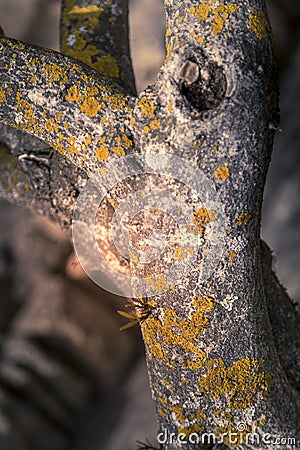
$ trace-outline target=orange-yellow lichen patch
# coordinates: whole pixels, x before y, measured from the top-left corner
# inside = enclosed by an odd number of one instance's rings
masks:
[[[240,225],[239,226],[248,224],[249,220],[250,220],[251,216],[249,213],[243,212],[239,215],[239,216],[236,223],[238,224],[236,225]]]
[[[160,359],[165,359],[168,364],[172,366],[173,362],[172,357],[173,353],[172,348],[175,346],[181,347],[185,354],[186,360],[183,364],[192,370],[197,370],[202,367],[206,359],[206,353],[199,347],[200,341],[199,335],[204,332],[208,325],[209,321],[205,314],[210,312],[214,309],[215,305],[214,301],[208,297],[194,297],[192,304],[195,310],[187,319],[180,319],[176,313],[172,309],[168,308],[164,310],[164,314],[162,322],[154,317],[150,317],[141,325],[145,342],[149,351],[150,357],[153,356]]]
[[[68,141],[70,144],[68,148],[67,147],[67,152],[70,154],[78,154],[79,152],[79,147],[76,138],[72,137],[70,137],[69,136]]]
[[[195,253],[194,252],[193,248],[180,247],[176,250],[175,255],[175,259],[178,260],[183,260],[190,256],[191,256]]]
[[[143,130],[143,134],[146,135],[149,133],[150,129],[148,126],[144,126]]]
[[[123,147],[119,145],[119,146],[112,147],[114,148],[112,149],[113,151],[116,155],[122,157],[120,156],[125,156],[125,151]]]
[[[204,225],[205,225],[211,222],[215,222],[217,220],[218,216],[217,212],[213,210],[209,210],[205,208],[199,208],[194,214],[194,218],[198,227]]]
[[[66,83],[68,79],[67,73],[66,73],[65,69],[64,69],[57,64],[45,64],[43,68],[42,67],[41,72],[45,74],[48,81],[50,82],[61,81],[62,83]]]
[[[84,147],[87,147],[90,143],[91,145],[92,140],[90,135],[87,135],[84,142]]]
[[[160,127],[161,123],[160,120],[152,120],[150,123],[150,127],[152,130],[156,130]]]
[[[156,109],[156,107],[155,103],[146,97],[142,97],[138,102],[138,106],[140,107],[142,113],[152,119],[154,118],[154,113]]]
[[[7,101],[5,92],[1,90],[0,91],[0,103],[3,103]]]
[[[202,0],[200,5],[196,7],[191,7],[189,10],[190,13],[196,16],[199,20],[206,21],[208,18],[210,13],[213,14],[214,18],[211,28],[212,28],[212,33],[216,35],[220,33],[223,29],[225,21],[229,18],[230,14],[234,13],[239,7],[239,6],[233,4],[231,5],[225,5],[225,3],[220,3],[215,0]]]
[[[67,101],[74,102],[78,103],[82,101],[84,97],[82,95],[80,92],[80,90],[79,86],[75,86],[75,85],[70,87],[65,97],[65,98]]]
[[[87,43],[90,41],[90,35],[94,33],[99,24],[99,20],[100,16],[105,9],[96,5],[82,6],[74,5],[74,0],[67,0],[62,17],[62,52],[83,62],[95,69],[103,75],[109,78],[119,78],[119,69],[117,61],[113,56],[109,54],[105,55],[101,54],[101,50],[95,45]]]
[[[75,15],[75,16],[79,15],[82,16],[86,15],[88,18],[91,14],[95,13],[98,15],[103,12],[104,9],[101,7],[95,5],[91,5],[82,7],[76,5],[72,7],[68,13],[70,16]]]
[[[199,139],[198,138],[194,145],[194,149],[197,150],[200,148],[201,144],[201,140]]]
[[[230,173],[228,167],[224,166],[219,166],[216,172],[215,173],[215,177],[218,179],[226,180],[230,175]]]
[[[48,132],[53,132],[51,131],[57,132],[59,127],[58,126],[58,125],[55,120],[55,119],[52,118],[50,119],[45,123],[45,127]]]
[[[217,399],[221,398],[221,395],[226,395],[228,405],[231,410],[243,410],[252,406],[255,401],[255,396],[263,397],[268,393],[271,383],[271,376],[264,372],[258,371],[263,365],[264,361],[262,359],[258,360],[248,358],[244,358],[234,362],[231,366],[227,367],[221,358],[216,358],[206,362],[206,374],[199,379],[199,391],[202,395],[209,396]]]
[[[86,115],[92,117],[96,116],[99,111],[101,108],[100,104],[99,103],[95,98],[96,97],[88,97],[81,103],[80,108],[80,110]]]
[[[108,157],[109,153],[108,147],[107,146],[101,145],[96,151],[95,155],[98,161],[103,161]]]
[[[122,140],[125,146],[128,147],[132,147],[133,143],[131,139],[130,139],[125,135],[123,135],[122,138]]]
[[[86,86],[84,92],[82,93],[79,86],[73,84],[69,89],[65,97],[66,100],[72,102],[76,103],[80,106],[80,110],[86,115],[92,117],[96,116],[101,108],[101,104],[99,102],[95,97],[99,92],[99,89],[95,86]]]
[[[36,124],[36,118],[32,108],[30,107],[26,109],[25,109],[24,113],[24,117],[28,123],[33,125]]]
[[[267,37],[267,20],[265,15],[263,11],[256,10],[255,8],[252,8],[252,13],[249,18],[248,24],[249,26],[255,34],[258,39],[263,39]]]
[[[99,51],[95,45],[88,45],[89,35],[94,33],[96,28],[99,24],[99,18],[104,10],[103,8],[96,5],[80,6],[74,4],[74,0],[67,0],[64,9],[63,7],[62,22],[62,52],[88,64],[94,68],[94,62],[92,61],[92,57],[98,55]]]
[[[201,421],[206,421],[207,417],[204,411],[200,409],[193,411],[187,409],[180,405],[176,406],[170,405],[169,408],[173,419],[176,424],[178,429],[178,433],[184,433],[186,437],[192,433],[196,433],[200,431],[202,427],[200,426]]]
[[[124,95],[120,93],[117,94],[107,95],[102,99],[105,101],[109,104],[111,105],[112,109],[116,109],[114,110],[120,109],[124,107],[126,103],[126,99]]]

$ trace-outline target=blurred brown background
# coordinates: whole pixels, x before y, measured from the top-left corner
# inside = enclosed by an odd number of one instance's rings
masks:
[[[124,304],[124,300],[108,294],[90,282],[74,262],[71,244],[62,232],[47,221],[2,200],[0,204],[0,450],[115,450],[134,449],[136,440],[154,439],[156,426],[153,406],[150,396],[141,340],[138,329],[120,333],[119,328],[122,321],[115,312]],[[282,132],[277,137],[266,189],[262,230],[263,236],[274,250],[279,277],[295,301],[300,299],[299,269],[300,225],[300,2],[296,0],[270,0],[268,4],[278,55],[281,88]],[[154,81],[164,57],[164,13],[162,0],[130,0],[131,47],[138,92]],[[2,27],[8,36],[58,50],[60,5],[59,0],[0,0],[0,18]]]

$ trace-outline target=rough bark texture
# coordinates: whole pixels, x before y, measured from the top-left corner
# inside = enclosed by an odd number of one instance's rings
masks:
[[[210,226],[224,212],[220,210],[205,212],[187,189],[156,174],[148,178],[136,177],[127,188],[116,187],[112,204],[114,208],[133,187],[145,191],[155,186],[179,194],[181,188],[183,201],[189,203],[194,213],[194,224],[203,240],[203,247],[188,275],[175,286],[167,284],[164,274],[173,252],[183,260],[189,248],[178,248],[175,236],[171,236],[165,258],[151,266],[144,281],[154,295],[151,314],[141,325],[145,343],[152,394],[156,404],[160,431],[168,438],[162,448],[167,450],[200,448],[188,438],[191,433],[212,433],[226,444],[215,448],[265,449],[294,448],[294,443],[280,441],[288,437],[299,440],[299,326],[299,321],[284,291],[271,271],[268,251],[260,240],[261,203],[266,174],[270,158],[274,131],[278,127],[277,86],[270,32],[265,6],[263,0],[232,2],[166,0],[167,28],[167,57],[155,84],[147,89],[136,100],[132,95],[134,82],[123,83],[128,93],[90,68],[71,58],[2,37],[0,44],[1,71],[0,120],[5,124],[32,134],[45,142],[90,176],[104,176],[102,164],[122,158],[135,150],[143,155],[150,151],[160,154],[156,159],[162,162],[165,154],[182,158],[201,171],[215,186],[226,216],[223,229],[218,230],[224,242],[224,252],[218,256],[215,269],[208,279],[199,281],[199,267],[205,263],[212,241]],[[80,23],[75,17],[79,10],[88,22],[88,38],[93,40],[102,15],[107,26],[106,2],[66,2],[63,24],[63,43],[69,54],[79,50],[85,54],[82,60],[103,73],[102,62],[112,63],[106,75],[116,79],[116,64],[98,51],[107,41],[96,40],[91,49],[80,34],[73,33]],[[153,217],[159,218],[164,232],[175,227],[171,220],[147,213],[143,232],[147,234],[153,227]],[[115,254],[110,240],[101,240],[101,234],[110,223],[103,221],[98,230],[102,249]],[[18,191],[12,190],[12,196],[19,196],[29,188],[26,179],[20,179]],[[135,255],[131,254],[131,268],[135,277],[142,272]],[[20,176],[14,160],[8,160],[14,174]],[[258,441],[247,441],[247,434],[256,432]],[[21,161],[35,162],[34,157],[22,154]],[[112,213],[107,204],[104,209],[110,219]],[[133,236],[132,243],[138,246],[138,236]],[[119,72],[128,70],[127,62]],[[289,326],[290,319],[296,327]],[[212,448],[204,443],[203,448]]]

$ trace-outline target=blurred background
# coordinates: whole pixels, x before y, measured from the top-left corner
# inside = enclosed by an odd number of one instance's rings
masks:
[[[0,199],[0,450],[132,450],[136,448],[136,440],[155,442],[156,420],[148,383],[141,338],[138,328],[119,333],[122,320],[115,312],[124,306],[124,299],[109,294],[92,283],[76,263],[70,241],[61,230],[43,218]],[[281,90],[281,133],[277,134],[265,195],[262,232],[263,237],[274,251],[277,274],[295,302],[300,300],[299,270],[300,266],[300,6],[299,0],[269,0],[268,5],[277,51]],[[164,45],[165,20],[162,0],[130,0],[131,49],[138,92],[154,81],[165,54]],[[60,0],[0,0],[0,22],[7,36],[59,50]]]

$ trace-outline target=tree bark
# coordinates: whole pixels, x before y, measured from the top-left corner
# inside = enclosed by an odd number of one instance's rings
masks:
[[[114,172],[108,175],[122,182],[127,169],[128,155],[139,153],[153,169],[150,176],[138,171],[126,187],[116,187],[111,208],[106,204],[103,209],[109,219],[126,195],[138,190],[145,194],[168,191],[193,211],[193,234],[201,239],[202,248],[195,256],[193,264],[178,283],[170,284],[164,275],[175,260],[187,260],[187,254],[194,251],[191,246],[179,246],[174,221],[168,217],[170,196],[158,197],[163,214],[159,215],[151,203],[147,211],[134,222],[131,249],[140,249],[140,221],[144,219],[142,235],[150,236],[156,219],[169,241],[162,256],[146,267],[138,258],[142,252],[129,252],[133,289],[135,296],[140,296],[137,280],[143,279],[143,295],[149,293],[151,310],[141,321],[151,387],[159,420],[159,431],[165,438],[163,450],[200,448],[192,439],[211,433],[226,446],[247,449],[280,449],[285,438],[300,439],[298,420],[300,410],[299,387],[299,320],[285,293],[271,271],[269,253],[260,240],[261,207],[264,184],[271,153],[274,132],[278,126],[277,83],[270,28],[263,0],[234,2],[166,0],[167,28],[166,38],[167,56],[155,83],[134,99],[133,83],[120,75],[127,92],[89,67],[71,58],[2,37],[0,51],[2,66],[1,108],[0,119],[4,124],[29,132],[57,150],[78,168],[99,181],[108,163],[120,160],[121,176]],[[106,22],[105,2],[93,5],[88,1],[80,12],[91,22],[88,37],[96,40],[91,49],[80,34],[73,31],[80,22],[75,16],[80,9],[74,2],[66,2],[63,20],[63,46],[74,58],[76,50],[85,53],[81,60],[104,73],[99,50],[107,41],[95,38],[99,19],[103,13]],[[118,257],[111,238],[100,240],[111,224],[102,219],[98,233],[103,251],[113,253],[117,265],[122,266],[123,257]],[[202,173],[204,182],[202,206],[182,181],[193,187],[193,173]],[[177,157],[183,162],[174,181],[159,172],[160,167],[171,165]],[[210,254],[216,238],[222,243],[222,249],[212,260]],[[213,191],[220,201],[209,210],[205,207]],[[114,62],[105,75],[117,80],[117,71]],[[201,271],[208,263],[215,268],[205,277]],[[127,59],[119,73],[129,71]],[[286,449],[294,448],[293,441],[284,443]],[[203,442],[203,448],[212,448],[208,442]],[[290,319],[295,328],[289,326]]]

